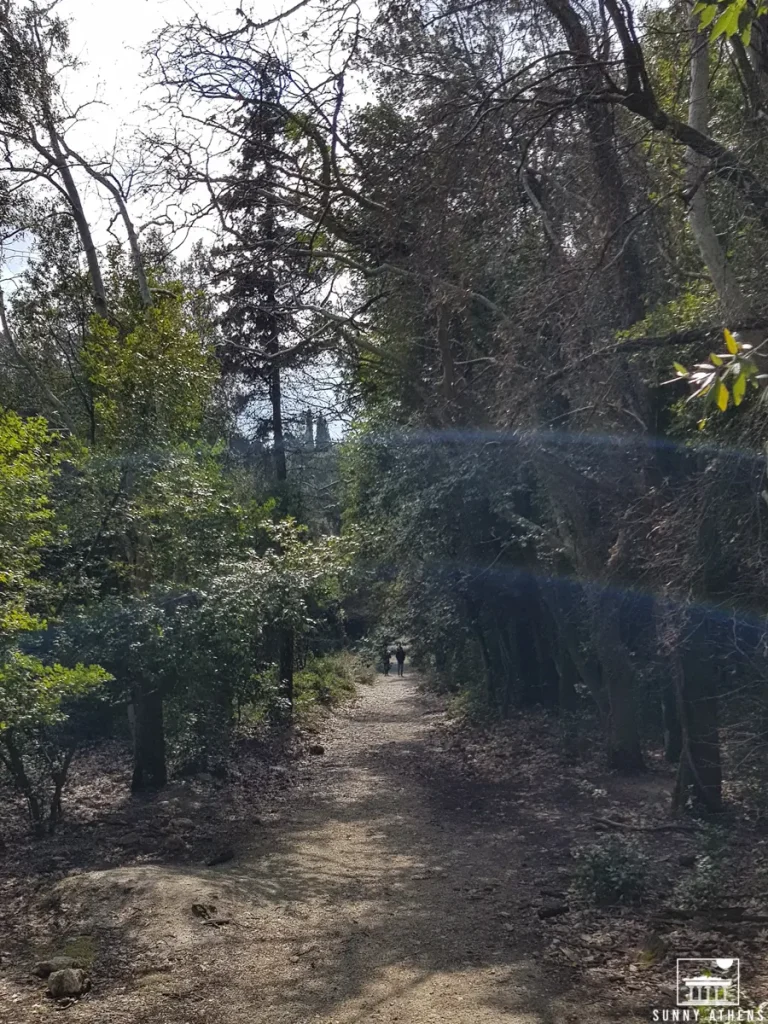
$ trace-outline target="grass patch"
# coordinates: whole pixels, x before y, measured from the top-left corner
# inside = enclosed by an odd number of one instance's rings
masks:
[[[91,935],[77,935],[41,947],[36,951],[38,959],[50,959],[57,956],[64,956],[72,958],[81,968],[90,969],[98,951],[96,939]]]

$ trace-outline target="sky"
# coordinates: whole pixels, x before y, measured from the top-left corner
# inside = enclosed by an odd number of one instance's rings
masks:
[[[146,83],[141,77],[147,65],[140,51],[165,24],[183,21],[196,12],[213,21],[223,20],[238,7],[237,0],[141,0],[123,0],[119,3],[106,4],[101,0],[61,0],[58,11],[70,21],[71,49],[85,65],[84,73],[77,76],[78,99],[99,98],[104,105],[89,112],[96,141],[107,149],[116,135],[140,124],[139,109]],[[277,7],[271,0],[258,0],[257,9],[271,12]]]

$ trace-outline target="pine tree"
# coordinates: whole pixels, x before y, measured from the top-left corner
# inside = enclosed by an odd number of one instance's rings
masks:
[[[294,339],[299,328],[293,308],[302,301],[297,294],[316,285],[305,259],[295,254],[295,229],[285,225],[276,197],[282,183],[289,144],[285,134],[285,115],[280,103],[284,71],[275,60],[264,60],[258,79],[258,94],[249,102],[240,127],[242,137],[239,158],[222,196],[222,208],[231,216],[224,243],[215,251],[219,281],[224,284],[225,311],[221,319],[222,337],[217,350],[225,372],[241,379],[251,388],[251,397],[268,399],[269,417],[263,418],[258,433],[272,435],[274,472],[278,482],[287,480],[282,378],[296,363],[281,357],[287,335]]]

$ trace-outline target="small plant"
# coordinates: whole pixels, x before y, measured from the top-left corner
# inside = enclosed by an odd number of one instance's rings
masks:
[[[638,902],[647,886],[649,869],[648,859],[633,841],[611,836],[602,842],[576,848],[574,852],[577,868],[574,884],[577,890],[600,906]]]
[[[692,873],[688,872],[675,888],[674,897],[675,906],[685,909],[695,909],[718,906],[722,901],[722,896],[725,880],[725,861],[727,849],[727,836],[721,829],[711,828],[707,833],[702,842],[701,852],[697,857]]]

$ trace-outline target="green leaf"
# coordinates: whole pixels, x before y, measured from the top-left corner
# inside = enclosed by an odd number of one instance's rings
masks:
[[[683,376],[687,376],[688,372],[686,368],[681,364],[677,362],[673,362],[673,366],[679,375]]]
[[[698,12],[695,8],[694,13],[701,13],[699,28],[703,30],[705,28],[712,22],[717,14],[718,9],[716,4],[711,4],[703,3],[696,6],[701,9]]]
[[[738,343],[731,332],[726,328],[724,331],[724,336],[727,349],[730,354],[734,355],[738,354],[740,347]]]
[[[747,23],[741,33],[741,41],[745,47],[749,47],[751,42],[752,24],[751,20],[747,22]]]
[[[747,375],[742,371],[733,383],[732,389],[734,405],[739,406],[743,399],[746,389],[747,379]]]
[[[727,410],[729,399],[729,392],[727,387],[722,383],[724,382],[718,380],[714,389],[714,400],[719,409],[723,412]]]
[[[739,32],[739,18],[743,4],[738,2],[738,0],[732,0],[714,24],[713,28],[710,34],[710,40],[715,40],[721,35],[725,35],[727,39]]]
[[[705,427],[707,423],[707,418],[703,418],[697,422],[697,428],[702,431]]]
[[[719,356],[714,353],[710,353],[709,359],[714,366],[719,367],[723,367],[723,360]]]

